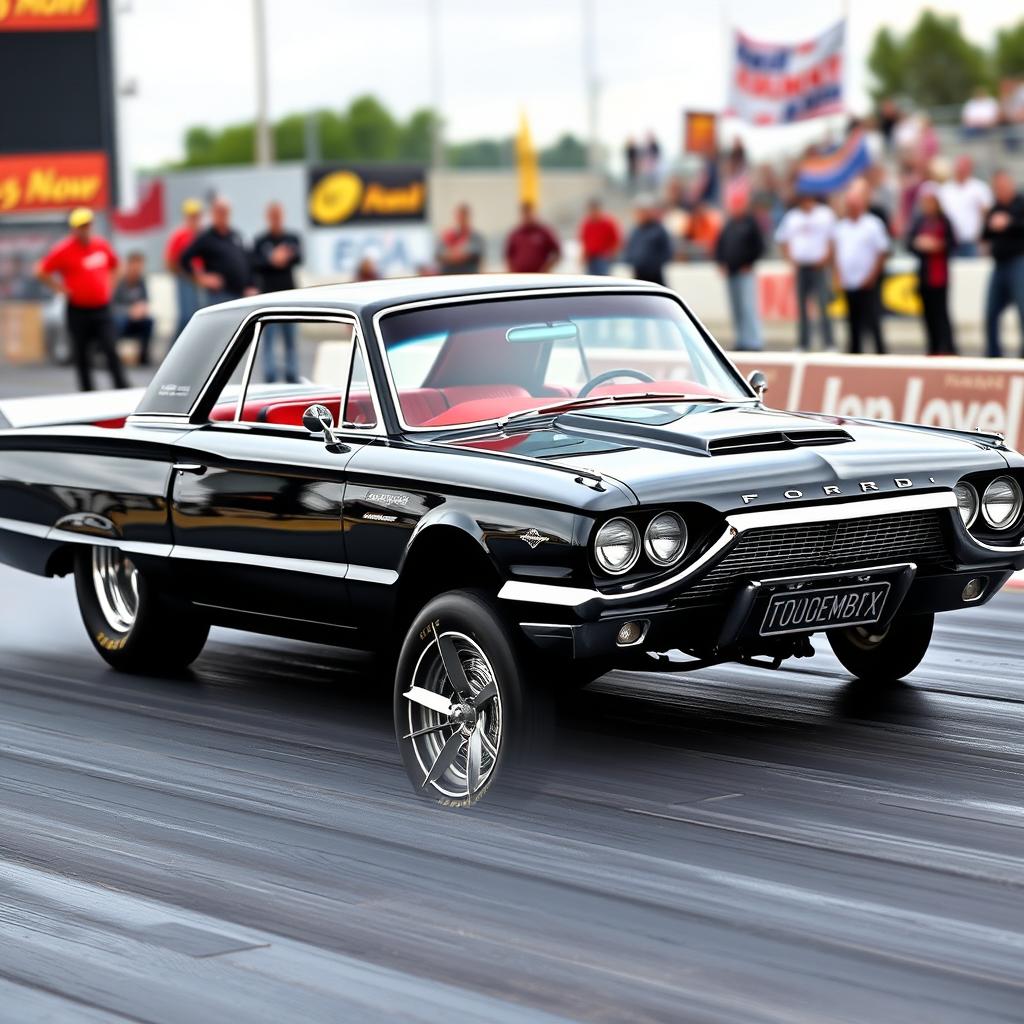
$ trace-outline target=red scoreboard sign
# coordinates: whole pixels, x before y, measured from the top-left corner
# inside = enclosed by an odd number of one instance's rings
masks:
[[[0,0],[0,32],[21,31],[58,31],[93,30],[97,28],[99,20],[99,0]]]

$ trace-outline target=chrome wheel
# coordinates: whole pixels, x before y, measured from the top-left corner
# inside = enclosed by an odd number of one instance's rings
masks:
[[[137,618],[139,607],[139,590],[138,571],[133,562],[115,547],[95,547],[92,556],[92,572],[94,588],[101,612],[110,628],[120,633],[126,633],[131,630]]]
[[[495,769],[502,743],[502,715],[499,685],[491,663],[477,643],[465,634],[450,631],[440,633],[432,626],[433,638],[420,655],[413,674],[411,687],[403,694],[406,701],[408,730],[403,739],[410,741],[422,772],[422,788],[430,787],[448,799],[472,801],[482,790]]]

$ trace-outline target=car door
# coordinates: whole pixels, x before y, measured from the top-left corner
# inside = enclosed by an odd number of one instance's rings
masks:
[[[303,411],[312,404],[327,405],[336,421],[341,418],[354,364],[362,363],[362,351],[354,316],[292,314],[276,311],[261,317],[244,352],[236,353],[236,373],[215,402],[207,420],[179,442],[172,480],[172,557],[184,575],[193,601],[213,612],[247,616],[258,629],[261,620],[268,631],[296,632],[288,626],[305,625],[339,631],[351,628],[343,515],[347,466],[357,446],[380,436],[376,396],[362,403],[356,422],[339,424],[333,440],[302,426]],[[289,324],[295,332],[301,380],[282,384],[268,380],[270,361],[265,348],[281,344],[280,324]]]

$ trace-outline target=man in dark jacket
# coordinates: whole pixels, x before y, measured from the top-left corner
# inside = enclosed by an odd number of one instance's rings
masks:
[[[750,210],[749,193],[744,189],[735,189],[729,198],[729,216],[717,240],[714,257],[725,275],[736,341],[736,347],[740,350],[759,351],[764,347],[758,311],[755,264],[764,255],[764,241],[758,222]]]
[[[272,292],[295,289],[294,268],[302,262],[302,247],[298,235],[285,229],[283,209],[280,203],[272,202],[267,207],[266,214],[268,229],[255,239],[253,249],[253,267],[261,292]],[[295,323],[291,321],[268,321],[262,328],[259,344],[262,351],[264,375],[267,382],[274,382],[280,378],[275,357],[274,339],[279,333],[283,341],[284,353],[283,378],[290,383],[298,383],[299,375],[295,338]]]
[[[256,293],[249,255],[238,232],[230,226],[231,206],[224,198],[217,198],[210,207],[211,225],[204,231],[200,232],[179,256],[179,263],[185,273],[193,275],[198,286],[206,291],[207,304],[218,303]],[[197,260],[202,269],[195,268]]]
[[[985,316],[988,357],[998,357],[1002,355],[999,333],[999,323],[1002,312],[1010,305],[1016,306],[1024,335],[1024,196],[1018,192],[1012,176],[1007,171],[999,171],[993,176],[992,185],[995,203],[986,217],[982,240],[987,242],[994,262],[987,295]]]
[[[673,248],[671,238],[661,221],[661,211],[654,197],[644,197],[636,202],[636,224],[630,234],[624,254],[624,260],[632,266],[634,278],[664,285],[664,267],[673,257]]]

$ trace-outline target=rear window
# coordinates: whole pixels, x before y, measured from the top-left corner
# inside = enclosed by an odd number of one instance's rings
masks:
[[[183,415],[190,411],[230,340],[238,329],[244,311],[228,309],[222,310],[211,309],[194,315],[164,360],[136,410],[136,415]]]

